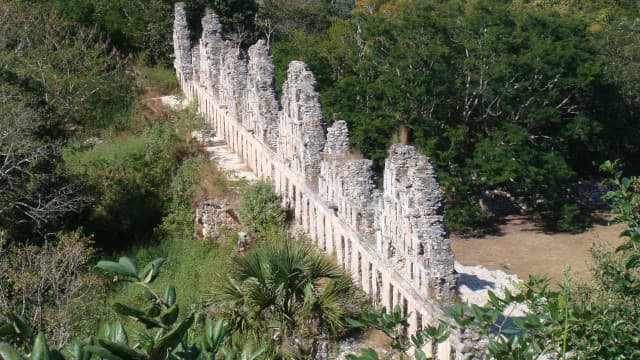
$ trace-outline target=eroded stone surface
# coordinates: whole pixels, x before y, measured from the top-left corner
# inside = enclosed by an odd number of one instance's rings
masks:
[[[377,249],[400,268],[409,273],[409,279],[429,296],[443,302],[451,301],[455,292],[454,260],[449,237],[444,227],[443,217],[444,211],[440,189],[432,165],[426,157],[418,154],[413,146],[396,144],[392,146],[385,164],[384,177],[384,190],[382,200],[382,206],[378,209],[379,213],[380,230],[377,234]]]
[[[283,85],[282,114],[280,118],[279,135],[280,140],[278,150],[280,156],[287,161],[291,169],[307,179],[312,186],[316,186],[320,170],[323,150],[325,141],[324,126],[319,99],[319,95],[315,89],[316,82],[314,76],[306,65],[299,61],[292,61],[289,66],[287,73],[287,79]]]
[[[191,48],[190,33],[187,21],[184,3],[176,3],[174,10],[174,22],[173,35],[174,57],[174,66],[178,75],[181,80],[191,80]]]
[[[274,88],[274,68],[268,46],[264,40],[260,40],[248,49],[249,57],[246,99],[245,103],[246,109],[244,115],[247,128],[253,130],[255,135],[262,140],[274,150],[277,148],[278,140],[278,129],[279,109]]]
[[[224,225],[231,227],[237,227],[239,223],[237,216],[234,211],[233,207],[223,199],[206,199],[197,206],[195,214],[195,235],[200,238],[205,239],[218,239],[220,227]]]

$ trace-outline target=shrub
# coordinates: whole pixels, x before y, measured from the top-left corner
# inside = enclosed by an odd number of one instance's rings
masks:
[[[464,236],[470,236],[477,230],[483,228],[487,221],[487,213],[476,202],[470,201],[465,201],[449,205],[448,205],[445,214],[445,222],[449,230]]]
[[[83,236],[80,229],[73,232],[56,234],[55,241],[50,241],[42,246],[24,245],[14,245],[4,249],[0,242],[0,313],[20,313],[34,325],[50,334],[50,339],[58,346],[63,346],[71,339],[95,326],[94,316],[104,292],[101,281],[87,270],[94,252],[89,239]]]
[[[263,238],[269,234],[273,228],[279,228],[284,224],[285,218],[285,214],[280,205],[280,198],[275,194],[271,185],[263,181],[248,187],[242,196],[239,211],[239,219],[245,230],[250,234],[259,238]]]
[[[68,151],[64,158],[70,173],[84,179],[92,190],[95,201],[94,207],[80,220],[89,232],[94,233],[97,242],[112,248],[121,248],[130,244],[150,239],[154,228],[159,224],[169,201],[169,187],[177,166],[172,151],[180,141],[169,127],[157,125],[148,129],[139,137],[123,137],[99,144],[88,150],[82,151]]]
[[[245,256],[236,257],[232,264],[218,274],[221,278],[209,300],[229,323],[231,328],[246,336],[271,342],[272,358],[307,358],[312,340],[322,335],[338,336],[344,333],[346,317],[355,315],[362,303],[355,287],[350,278],[333,260],[318,252],[316,248],[302,238],[294,238],[290,235],[284,234],[281,238],[264,242]]]

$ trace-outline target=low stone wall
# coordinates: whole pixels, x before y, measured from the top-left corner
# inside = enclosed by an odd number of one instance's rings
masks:
[[[450,240],[443,224],[443,207],[439,185],[429,160],[409,145],[393,145],[385,166],[383,190],[378,189],[371,161],[352,157],[349,148],[348,130],[345,122],[339,120],[326,130],[313,74],[304,63],[295,61],[290,64],[281,102],[277,101],[273,83],[273,65],[265,41],[259,41],[245,52],[226,40],[215,14],[203,18],[203,35],[196,47],[191,47],[183,3],[175,6],[174,38],[175,68],[182,88],[188,100],[198,102],[199,110],[215,130],[258,177],[271,181],[283,200],[283,205],[293,210],[297,227],[304,231],[320,250],[335,256],[337,262],[350,272],[355,282],[380,305],[390,309],[399,306],[404,314],[411,313],[409,332],[413,333],[424,325],[448,321],[443,310],[455,300],[456,278]],[[454,330],[448,341],[425,349],[438,359],[463,359],[474,355],[477,350],[470,336]]]

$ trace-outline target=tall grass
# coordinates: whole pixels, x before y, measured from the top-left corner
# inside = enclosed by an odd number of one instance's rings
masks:
[[[162,94],[171,94],[178,95],[180,91],[179,83],[176,76],[175,70],[171,68],[163,66],[154,66],[152,67],[139,64],[135,66],[136,78],[138,86],[148,91],[155,92]]]

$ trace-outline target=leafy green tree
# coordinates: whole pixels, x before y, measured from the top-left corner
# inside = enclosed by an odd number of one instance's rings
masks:
[[[293,32],[286,40],[273,45],[274,58],[278,67],[295,58],[307,61],[316,74],[325,116],[330,121],[344,118],[350,125],[352,145],[373,160],[378,170],[382,169],[387,150],[400,128],[410,129],[408,139],[433,160],[446,193],[448,210],[447,223],[455,232],[471,232],[491,220],[491,214],[479,206],[485,192],[503,191],[512,195],[520,207],[540,218],[544,227],[551,230],[578,231],[588,225],[588,218],[575,203],[574,185],[579,178],[599,176],[595,165],[609,158],[623,158],[637,171],[637,111],[632,101],[635,91],[633,68],[636,63],[634,13],[620,9],[612,2],[606,2],[612,13],[623,14],[619,25],[594,24],[594,16],[583,16],[581,10],[593,14],[601,8],[597,3],[578,9],[578,2],[553,2],[572,4],[564,10],[554,5],[488,0],[468,1],[359,1],[350,19],[334,20],[328,30],[316,36],[306,36]]]
[[[550,289],[545,279],[533,276],[524,286],[523,290],[515,295],[507,290],[501,298],[490,291],[488,304],[484,307],[473,305],[467,311],[460,303],[453,308],[452,315],[461,326],[475,326],[491,339],[488,348],[490,356],[501,359],[536,359],[543,355],[557,355],[563,358],[594,359],[634,358],[640,356],[640,288],[637,275],[640,268],[640,191],[640,180],[636,177],[623,177],[616,163],[606,162],[600,168],[613,176],[607,182],[615,187],[604,198],[611,206],[614,217],[613,222],[627,224],[627,229],[620,234],[626,241],[613,252],[597,247],[593,249],[593,282],[582,284],[568,280],[563,283],[560,291]],[[523,317],[510,319],[504,316],[506,309],[516,303],[525,304],[530,312]]]
[[[0,5],[0,30],[4,35],[0,41],[0,78],[2,82],[14,86],[15,95],[21,94],[32,108],[43,115],[43,122],[38,129],[41,135],[50,138],[59,138],[87,127],[106,127],[119,117],[127,114],[132,97],[132,78],[123,72],[122,63],[112,53],[112,49],[93,28],[65,22],[60,14],[50,9],[44,4],[28,4],[21,2],[8,2]]]
[[[84,147],[70,149],[64,154],[69,173],[83,179],[86,187],[90,189],[95,202],[92,207],[82,214],[79,219],[87,231],[94,234],[97,243],[112,249],[125,247],[152,238],[154,228],[159,225],[170,204],[170,186],[182,160],[194,154],[195,150],[182,142],[168,125],[156,125],[144,130],[140,137],[125,137],[98,144],[88,149]]]

